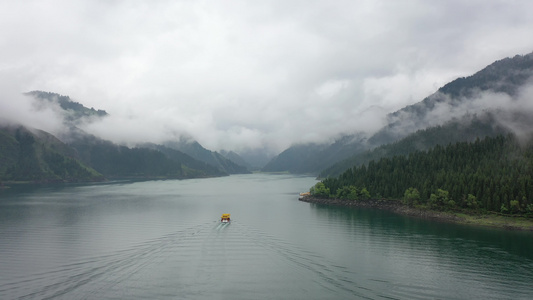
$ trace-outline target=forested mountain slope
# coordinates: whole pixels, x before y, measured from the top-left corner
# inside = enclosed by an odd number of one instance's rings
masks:
[[[527,101],[525,93],[530,92],[527,88],[533,84],[533,53],[522,56],[518,55],[512,58],[507,58],[497,61],[471,76],[457,79],[440,88],[437,92],[414,104],[388,115],[388,124],[376,133],[367,139],[361,134],[341,138],[331,145],[321,145],[320,155],[307,155],[305,146],[299,145],[291,147],[274,158],[268,165],[276,165],[276,171],[288,171],[296,173],[313,173],[317,174],[338,162],[343,161],[334,167],[337,171],[325,171],[324,174],[334,174],[343,168],[338,165],[348,168],[352,165],[360,163],[356,157],[367,150],[398,141],[419,130],[442,125],[455,119],[465,123],[469,116],[480,116],[489,111],[493,114],[493,123],[486,126],[501,127],[501,122],[513,122],[518,120],[508,119],[502,120],[501,116],[515,115],[517,107],[512,104],[522,101]],[[463,140],[443,139],[441,144]],[[476,131],[464,126],[458,130]],[[522,114],[530,114],[532,111],[521,111]],[[309,145],[311,149],[316,149],[317,145]],[[291,160],[291,157],[300,157],[301,159]],[[439,137],[433,138],[439,143]],[[516,109],[510,112],[506,109]],[[521,128],[521,124],[514,124]],[[460,132],[455,135],[461,137]]]
[[[43,131],[37,130],[29,130],[21,126],[14,127],[4,127],[0,128],[0,181],[57,182],[97,181],[104,180],[103,176],[92,168],[80,162],[75,156],[75,151],[51,135]]]
[[[400,139],[417,130],[441,124],[446,121],[468,114],[478,113],[484,110],[493,110],[498,109],[501,113],[504,105],[509,105],[506,100],[515,101],[522,97],[519,93],[523,88],[533,84],[533,53],[522,56],[518,55],[512,58],[506,58],[495,62],[471,76],[459,78],[443,86],[435,93],[417,103],[413,104],[393,113],[388,116],[388,125],[368,140],[374,146],[392,142]]]
[[[34,97],[44,105],[49,104],[58,104],[63,111],[64,122],[67,132],[63,137],[81,153],[85,153],[83,157],[86,163],[96,163],[100,160],[106,160],[104,153],[113,154],[117,159],[111,164],[119,167],[116,163],[129,161],[131,159],[123,157],[118,159],[121,155],[133,155],[133,148],[136,156],[146,155],[147,157],[139,161],[130,161],[133,163],[131,171],[137,174],[152,174],[156,170],[150,165],[140,166],[141,162],[155,159],[152,149],[158,151],[165,149],[166,158],[184,165],[188,171],[172,172],[173,176],[185,177],[208,176],[220,176],[232,173],[244,173],[248,172],[245,167],[236,164],[228,160],[217,153],[209,151],[196,142],[180,147],[169,147],[175,149],[171,152],[163,146],[158,149],[151,147],[144,149],[146,145],[140,145],[134,148],[116,145],[109,141],[100,140],[94,136],[90,136],[76,126],[81,122],[98,122],[99,118],[109,116],[104,110],[89,109],[65,96],[54,93],[39,91],[34,91],[26,94]],[[115,172],[111,172],[111,168],[99,163],[97,169],[103,170],[107,176],[116,176]],[[159,177],[169,173],[160,168]],[[123,165],[121,174],[126,174],[127,169]],[[89,161],[89,149],[93,152]],[[180,143],[169,143],[176,146]],[[183,153],[175,153],[179,150]],[[175,164],[170,162],[169,166]],[[198,163],[198,161],[206,163]]]
[[[470,142],[476,140],[476,138],[492,137],[503,134],[512,133],[509,129],[498,124],[493,113],[486,112],[479,115],[467,115],[458,120],[456,119],[449,121],[445,124],[420,130],[396,142],[379,146],[373,149],[355,155],[347,159],[338,162],[328,168],[324,169],[319,175],[320,178],[334,177],[339,175],[351,167],[366,164],[373,160],[377,160],[398,155],[406,155],[413,152],[427,150],[437,145],[446,145],[458,142]]]
[[[48,107],[59,107],[62,113],[58,116],[64,127],[61,131],[61,140],[49,133],[36,129],[30,129],[18,124],[6,125],[0,129],[0,180],[7,181],[53,182],[60,181],[86,181],[103,180],[107,178],[189,178],[223,176],[227,173],[174,149],[153,149],[138,147],[132,148],[115,144],[86,133],[77,126],[82,122],[98,122],[102,117],[106,117],[107,113],[101,110],[89,109],[77,102],[72,101],[69,97],[47,92],[34,91],[26,94],[35,98],[34,104],[37,109],[44,109]]]

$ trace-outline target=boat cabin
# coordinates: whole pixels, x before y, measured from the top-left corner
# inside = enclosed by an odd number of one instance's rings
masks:
[[[230,214],[222,214],[221,221],[223,223],[231,222],[230,221]]]

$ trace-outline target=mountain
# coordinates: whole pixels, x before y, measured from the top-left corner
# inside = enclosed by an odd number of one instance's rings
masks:
[[[454,119],[449,121],[444,124],[419,130],[398,141],[391,143],[382,145],[371,150],[356,154],[349,158],[340,161],[334,164],[320,172],[319,177],[323,178],[339,176],[343,172],[353,166],[358,166],[369,163],[371,161],[377,161],[382,158],[391,158],[395,156],[406,155],[419,151],[425,151],[439,145],[446,145],[458,142],[472,142],[481,137],[493,137],[511,133],[511,131],[498,123],[494,114],[490,112],[485,112],[478,115],[467,115],[459,119]]]
[[[75,122],[82,118],[89,118],[94,117],[99,118],[104,117],[108,115],[106,111],[102,110],[95,110],[94,108],[90,108],[90,109],[79,103],[74,101],[67,96],[65,96],[55,93],[40,91],[32,91],[24,94],[34,98],[41,101],[42,104],[54,104],[59,105],[63,112],[63,116],[66,122]]]
[[[219,169],[220,170],[229,174],[246,174],[251,172],[244,166],[239,165],[232,161],[226,158],[218,152],[211,151],[205,148],[200,144],[196,141],[190,139],[182,138],[178,141],[173,141],[167,142],[163,145],[169,148],[181,151],[196,159],[204,162]]]
[[[531,200],[533,185],[533,136],[529,136],[527,140],[512,134],[477,139],[473,142],[458,142],[444,146],[438,145],[425,151],[417,151],[409,154],[380,159],[358,167],[350,168],[336,178],[326,178],[311,192],[320,196],[356,200],[363,198],[361,194],[365,191],[364,198],[391,199],[411,198],[403,200],[410,205],[423,205],[435,210],[450,210],[467,209],[478,214],[479,210],[503,213],[533,213],[533,204]]]
[[[167,147],[162,145],[152,144],[142,144],[143,148],[154,149],[164,154],[171,159],[180,162],[184,168],[186,172],[200,174],[204,174],[204,176],[226,176],[229,174],[221,170],[216,167],[209,164],[203,161],[198,160],[185,153],[178,150]]]
[[[221,150],[220,153],[223,157],[233,162],[238,165],[245,167],[249,171],[253,170],[253,166],[247,162],[244,158],[237,153],[233,151],[231,151]]]
[[[512,99],[516,99],[521,88],[531,83],[533,72],[533,53],[522,56],[518,55],[512,58],[506,58],[495,62],[471,76],[459,78],[443,86],[435,93],[427,97],[420,102],[405,107],[400,110],[388,115],[388,124],[368,140],[374,146],[395,141],[417,130],[441,124],[455,117],[469,113],[474,113],[482,109],[496,109],[500,103],[488,103],[490,98],[502,98],[506,96]]]
[[[76,157],[76,152],[71,148],[50,134],[40,130],[30,130],[22,126],[0,127],[0,181],[59,182],[98,181],[104,180],[104,176],[96,171],[92,168],[80,162]]]
[[[249,149],[239,150],[238,155],[246,162],[245,166],[249,166],[249,170],[254,170],[254,171],[262,169],[275,155],[269,151],[265,148],[259,148],[255,149]]]
[[[369,138],[364,133],[355,133],[341,137],[331,144],[317,144],[295,145],[282,152],[263,167],[262,171],[317,174],[322,170],[328,169],[323,175],[339,174],[343,170],[381,157],[403,154],[440,144],[471,140],[476,137],[486,135],[491,136],[503,131],[528,134],[532,129],[530,102],[526,87],[533,86],[533,54],[499,60],[471,76],[454,80],[423,100],[388,115],[388,124]],[[113,177],[133,177],[182,178],[216,176],[249,172],[241,159],[248,160],[242,152],[239,156],[228,152],[223,154],[208,150],[195,141],[182,139],[154,147],[139,146],[131,148],[115,144],[87,134],[78,128],[81,123],[96,122],[109,115],[104,111],[88,108],[66,96],[42,91],[33,91],[26,94],[36,98],[37,108],[53,106],[54,110],[60,109],[67,134],[55,137],[48,133],[19,126],[3,129],[0,148],[0,178],[43,180],[91,180],[100,176]]]
[[[71,128],[69,138],[69,145],[79,154],[80,160],[89,165],[109,178],[197,178],[221,176],[227,176],[228,173],[206,163],[196,159],[180,151],[160,145],[150,144],[144,144],[132,148],[116,144],[110,141],[104,140],[84,132],[77,128]]]
[[[192,142],[187,140],[183,140],[178,142],[169,142],[167,147],[189,154],[189,157],[185,158],[180,155],[177,155],[189,162],[188,166],[195,165],[210,174],[230,174],[249,173],[248,169],[244,165],[244,163],[239,164],[229,159],[218,153],[206,149],[197,142]],[[91,122],[96,122],[100,118],[108,116],[107,112],[100,110],[90,109],[79,103],[74,101],[69,97],[55,93],[40,91],[32,91],[25,94],[33,97],[38,100],[44,105],[57,105],[62,109],[65,124],[71,127],[77,126],[83,120]],[[203,165],[201,166],[189,161],[190,157],[206,163],[217,168],[218,170]],[[65,139],[71,138],[66,136]],[[175,154],[173,157],[177,157]]]
[[[8,127],[2,129],[0,152],[0,179],[4,180],[49,182],[50,181],[85,181],[102,180],[106,178],[191,178],[221,176],[229,174],[205,163],[197,160],[182,152],[161,146],[157,148],[139,147],[132,148],[116,144],[86,133],[76,126],[83,122],[98,122],[102,117],[106,117],[107,113],[102,110],[90,109],[77,102],[72,101],[69,97],[53,93],[38,91],[34,91],[25,94],[34,97],[37,109],[52,106],[59,107],[61,111],[61,117],[65,128],[59,138],[40,130],[29,130],[22,126]]]
[[[310,164],[314,165],[316,161],[314,158],[318,156],[323,150],[327,148],[325,145],[312,143],[308,144],[302,144],[293,146],[284,151],[265,165],[262,169],[263,172],[283,172],[288,171],[292,173],[305,173],[306,167]]]
[[[305,174],[315,174],[324,169],[339,161],[347,158],[356,153],[362,152],[367,149],[366,139],[362,133],[344,136],[337,140],[331,144],[318,144],[314,143],[294,145],[290,147],[274,158],[261,169],[265,172],[287,172]]]
[[[91,135],[85,135],[84,137],[75,139],[69,143],[78,153],[81,161],[91,166],[96,170],[109,178],[187,178],[182,167],[181,162],[170,159],[165,155],[159,151],[145,148],[130,148],[125,146],[117,145],[109,141],[100,139]]]
[[[518,55],[512,58],[506,58],[495,62],[471,76],[456,79],[442,87],[436,92],[417,103],[408,106],[388,115],[388,124],[366,140],[363,134],[346,136],[329,145],[308,145],[309,149],[302,145],[295,145],[281,153],[270,162],[262,170],[269,171],[274,165],[276,171],[287,171],[297,173],[309,173],[316,174],[325,169],[332,167],[321,174],[335,174],[358,163],[358,156],[369,150],[380,146],[398,141],[420,130],[460,120],[462,124],[469,124],[468,118],[479,117],[490,110],[492,117],[487,117],[492,123],[483,126],[506,127],[508,131],[513,127],[526,127],[518,121],[527,121],[531,112],[519,112],[500,106],[519,101],[522,96],[521,91],[533,81],[533,53],[522,56]],[[439,144],[459,141],[462,139],[441,139],[434,137]],[[461,125],[458,130],[477,131]],[[476,124],[476,120],[471,120],[471,124]],[[462,133],[458,132],[456,138],[460,137]],[[519,114],[522,118],[513,118]],[[320,146],[322,150],[315,150]]]

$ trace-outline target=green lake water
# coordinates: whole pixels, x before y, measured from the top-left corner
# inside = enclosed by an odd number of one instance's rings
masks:
[[[533,299],[533,233],[482,228],[434,222],[406,217],[380,210],[322,206],[298,201],[298,193],[307,190],[317,182],[313,178],[288,175],[251,174],[208,179],[120,182],[92,185],[65,185],[34,187],[16,187],[0,191],[0,299]],[[232,223],[225,225],[219,221],[221,213],[231,213]]]

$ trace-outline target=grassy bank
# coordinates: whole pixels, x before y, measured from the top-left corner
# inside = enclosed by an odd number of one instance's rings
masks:
[[[478,226],[500,228],[512,230],[522,230],[533,231],[533,218],[524,216],[495,214],[493,213],[476,213],[472,211],[467,212],[438,211],[430,209],[426,207],[411,207],[403,204],[401,200],[378,199],[360,200],[354,201],[328,198],[326,199],[307,196],[300,198],[300,201],[319,204],[358,207],[368,207],[387,210],[403,215],[433,220],[443,222],[448,222]]]
[[[484,214],[472,215],[461,213],[454,213],[460,219],[459,223],[466,224],[470,224],[479,226],[494,227],[517,230],[524,230],[533,231],[533,218],[521,216],[512,216],[492,214]]]

